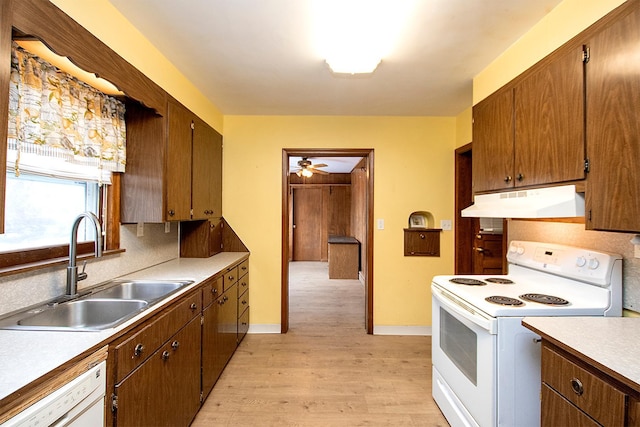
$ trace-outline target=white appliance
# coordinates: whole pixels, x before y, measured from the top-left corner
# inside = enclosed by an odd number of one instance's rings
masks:
[[[508,275],[434,276],[432,283],[432,329],[433,397],[452,427],[463,426],[540,426],[540,340],[538,336],[521,325],[524,316],[622,316],[622,256],[588,249],[536,242],[512,241],[508,250]]]
[[[0,425],[2,427],[33,427],[37,426],[74,427],[89,427],[104,426],[105,414],[106,368],[106,362],[102,361],[98,364],[33,404]]]

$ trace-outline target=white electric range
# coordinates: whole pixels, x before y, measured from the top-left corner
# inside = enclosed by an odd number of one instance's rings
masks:
[[[432,283],[432,321],[433,397],[452,426],[538,426],[540,422],[540,350],[539,337],[521,325],[521,319],[527,316],[622,316],[622,256],[595,250],[537,242],[514,241],[508,246],[508,275],[434,276]]]

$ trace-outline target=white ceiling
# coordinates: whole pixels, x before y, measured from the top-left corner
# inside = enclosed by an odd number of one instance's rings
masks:
[[[360,77],[338,77],[330,72],[323,59],[314,50],[310,32],[310,0],[110,0],[112,4],[162,52],[224,115],[379,115],[402,116],[455,116],[472,104],[472,79],[562,0],[417,0],[417,6],[395,52],[385,58],[373,74]]]
[[[324,164],[328,165],[319,169],[332,173],[350,173],[353,169],[360,161],[363,157],[328,157],[308,156],[307,159],[311,161],[313,165],[320,164]],[[298,163],[303,157],[289,157],[289,171],[297,171],[299,168]]]

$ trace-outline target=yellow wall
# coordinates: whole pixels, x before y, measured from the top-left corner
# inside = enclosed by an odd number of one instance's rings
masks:
[[[438,227],[441,219],[453,219],[453,153],[456,127],[455,118],[443,118],[264,116],[225,116],[223,199],[225,217],[251,250],[252,292],[252,324],[272,324],[280,322],[281,187],[282,148],[374,148],[375,165],[374,218],[385,220],[385,229],[374,232],[374,322],[376,326],[430,326],[430,278],[435,274],[453,273],[453,231],[441,232],[441,257],[403,257],[403,232],[412,211],[431,211]]]
[[[537,24],[514,44],[473,79],[473,101],[474,105],[511,80],[609,12],[624,2],[624,0],[564,0]]]
[[[456,148],[460,147],[469,143],[472,142],[472,107],[470,106],[462,112],[456,117]]]
[[[110,3],[106,0],[79,1],[75,0],[49,0],[79,23],[122,57],[137,68],[152,80],[221,133],[223,133],[223,117],[221,112],[170,62]]]

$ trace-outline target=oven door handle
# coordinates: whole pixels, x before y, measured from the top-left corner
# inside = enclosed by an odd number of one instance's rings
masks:
[[[495,319],[480,312],[454,296],[439,289],[434,286],[431,287],[433,297],[443,306],[449,310],[452,311],[485,330],[492,334],[497,334],[497,323]]]

